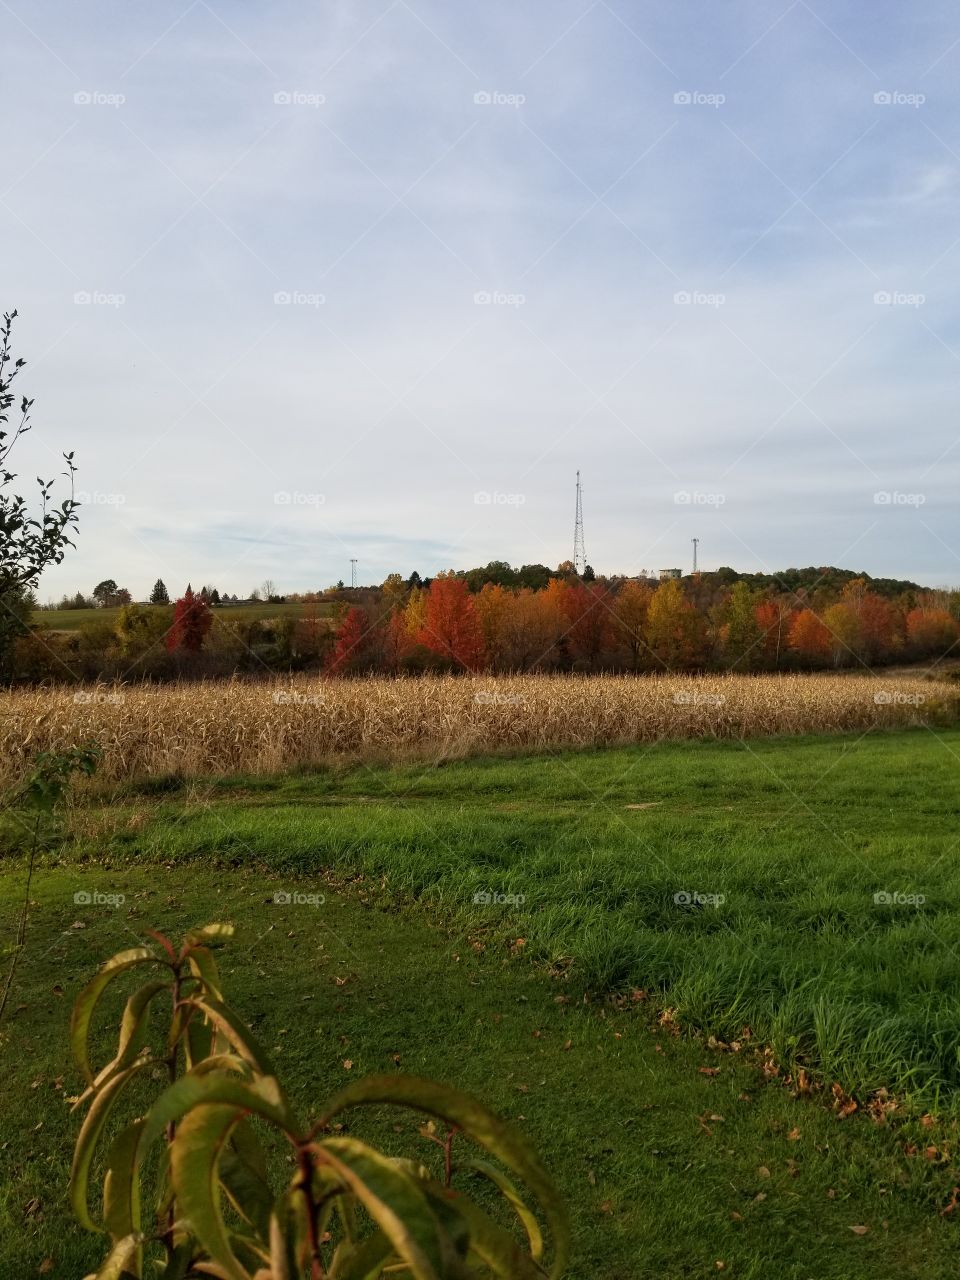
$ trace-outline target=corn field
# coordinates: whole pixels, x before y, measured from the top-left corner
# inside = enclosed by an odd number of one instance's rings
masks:
[[[810,675],[789,676],[645,677],[547,675],[342,679],[312,678],[155,685],[17,689],[0,693],[0,782],[16,782],[35,753],[96,741],[104,752],[100,776],[112,780],[169,775],[202,776],[265,772],[335,762],[461,757],[491,751],[527,751],[702,737],[730,738],[949,723],[960,721],[960,689],[952,682],[877,675],[856,676]]]

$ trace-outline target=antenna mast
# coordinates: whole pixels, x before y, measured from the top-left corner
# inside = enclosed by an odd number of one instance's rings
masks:
[[[579,469],[576,474],[576,504],[573,561],[575,571],[579,576],[584,573],[586,565],[583,524],[581,483]]]
[[[696,537],[691,539],[693,546],[693,574],[696,575],[698,570],[697,561],[698,544],[700,539]]]
[[[357,588],[357,558],[350,558],[351,570],[351,588]]]

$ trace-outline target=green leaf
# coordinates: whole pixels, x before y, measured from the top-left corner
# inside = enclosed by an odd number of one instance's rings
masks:
[[[301,1191],[295,1188],[287,1191],[277,1201],[270,1221],[270,1257],[273,1280],[299,1280],[307,1261],[307,1244],[305,1202]]]
[[[527,1206],[514,1185],[498,1168],[485,1161],[477,1159],[469,1159],[458,1164],[458,1169],[475,1171],[493,1183],[513,1208],[527,1235],[531,1256],[538,1262],[543,1257],[543,1238],[537,1219]]]
[[[215,941],[232,937],[236,930],[231,923],[210,923],[210,924],[192,929],[185,934],[185,942],[189,946],[195,943],[202,943],[208,941]]]
[[[137,1161],[138,1167],[144,1154],[164,1132],[168,1124],[177,1124],[192,1108],[206,1104],[222,1104],[260,1115],[296,1139],[296,1121],[276,1079],[268,1076],[249,1083],[214,1074],[201,1074],[195,1071],[175,1081],[155,1101],[148,1112],[138,1151]]]
[[[113,1106],[128,1082],[140,1071],[149,1066],[154,1066],[153,1061],[147,1060],[135,1064],[111,1078],[95,1095],[84,1121],[75,1147],[69,1186],[69,1199],[75,1215],[82,1226],[89,1230],[97,1231],[102,1229],[90,1217],[88,1205],[88,1192],[89,1172],[95,1148]]]
[[[523,1250],[512,1235],[495,1222],[468,1198],[437,1183],[430,1183],[426,1188],[432,1202],[442,1198],[453,1205],[465,1221],[469,1234],[470,1252],[497,1276],[507,1280],[545,1280],[548,1273]],[[548,1274],[555,1276],[559,1274],[555,1269]]]
[[[232,1130],[245,1113],[235,1105],[225,1104],[196,1105],[183,1119],[177,1129],[171,1150],[171,1176],[180,1212],[185,1215],[200,1244],[233,1280],[249,1280],[249,1274],[234,1254],[221,1210],[219,1172],[220,1159],[229,1142]]]
[[[275,1076],[275,1071],[265,1052],[239,1017],[230,1007],[218,1001],[203,999],[196,996],[189,996],[185,1002],[202,1013],[205,1017],[233,1046],[239,1055],[243,1058],[262,1076]]]
[[[113,1061],[101,1070],[96,1077],[95,1084],[99,1086],[110,1074],[129,1065],[136,1057],[146,1040],[149,1006],[156,995],[171,990],[170,984],[165,982],[155,982],[146,984],[133,993],[127,1001],[122,1019],[117,1054]]]
[[[138,947],[118,953],[105,963],[91,981],[79,994],[73,1008],[70,1027],[70,1042],[74,1057],[88,1082],[93,1084],[93,1075],[88,1058],[88,1041],[89,1027],[96,1005],[107,986],[121,973],[135,966],[146,963],[165,963],[148,948]]]
[[[450,1253],[436,1217],[419,1183],[385,1156],[355,1138],[330,1138],[311,1147],[319,1160],[339,1178],[357,1198],[390,1241],[394,1250],[409,1267],[415,1280],[438,1280],[447,1275]]]
[[[135,1163],[141,1130],[145,1122],[140,1118],[119,1134],[112,1144],[108,1156],[104,1184],[103,1205],[103,1225],[116,1241],[140,1229],[140,1210],[139,1179],[136,1172]]]
[[[416,1109],[456,1127],[498,1159],[532,1190],[550,1225],[554,1244],[554,1259],[549,1275],[557,1278],[565,1269],[569,1255],[569,1228],[563,1203],[553,1182],[530,1143],[503,1120],[470,1096],[444,1085],[410,1076],[396,1075],[378,1075],[364,1078],[349,1085],[333,1098],[314,1127],[314,1134],[340,1112],[355,1105],[395,1105]]]
[[[393,1246],[388,1236],[382,1231],[378,1231],[359,1245],[344,1241],[337,1249],[332,1260],[329,1275],[331,1280],[380,1280],[384,1265],[394,1254]]]
[[[266,1241],[269,1237],[269,1227],[274,1198],[266,1174],[265,1163],[260,1145],[249,1126],[242,1119],[233,1131],[231,1144],[222,1154],[220,1162],[220,1179],[231,1203],[239,1215],[254,1228],[259,1240]]]
[[[223,999],[220,975],[215,958],[211,950],[207,947],[199,945],[193,945],[186,948],[184,953],[191,971],[203,984],[206,995],[217,1000]]]
[[[127,1280],[134,1275],[139,1276],[140,1272],[130,1272],[130,1264],[135,1258],[137,1251],[142,1245],[142,1235],[132,1234],[115,1244],[97,1272],[87,1277],[87,1280]]]

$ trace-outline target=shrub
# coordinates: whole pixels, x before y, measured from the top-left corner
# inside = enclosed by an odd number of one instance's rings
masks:
[[[330,1099],[312,1126],[298,1118],[266,1055],[225,1000],[213,946],[233,932],[228,925],[211,925],[189,933],[178,951],[164,935],[152,933],[161,950],[143,946],[119,953],[106,962],[76,1000],[71,1025],[71,1046],[89,1085],[77,1103],[88,1108],[76,1145],[69,1189],[73,1210],[83,1226],[109,1234],[112,1248],[96,1277],[136,1280],[148,1273],[175,1280],[208,1274],[232,1280],[369,1280],[400,1273],[421,1280],[466,1280],[487,1275],[532,1280],[562,1275],[567,1257],[567,1225],[554,1186],[527,1141],[469,1096],[444,1086],[401,1074],[360,1079]],[[388,1158],[331,1123],[349,1107],[392,1104],[425,1114],[445,1124],[443,1174],[437,1179],[418,1160]],[[96,1073],[89,1060],[88,1033],[97,1004],[114,978],[144,965],[155,975],[127,999],[114,1058]],[[101,1221],[90,1215],[89,1184],[93,1160],[119,1097],[135,1095],[157,1078],[168,1081],[143,1114],[116,1132],[107,1148]],[[552,1230],[554,1261],[547,1270],[541,1228],[507,1173],[482,1159],[454,1160],[453,1143],[463,1135],[487,1150],[533,1192]],[[466,1173],[493,1184],[525,1230],[524,1245],[453,1184]],[[273,1187],[262,1138],[265,1127],[287,1142],[295,1172],[285,1188]],[[159,1052],[147,1046],[151,1008],[162,999],[170,1002],[169,1031]],[[154,1170],[155,1198],[142,1198],[148,1170]],[[156,1221],[144,1221],[143,1203],[157,1204]],[[150,1158],[156,1145],[164,1152],[159,1162]]]

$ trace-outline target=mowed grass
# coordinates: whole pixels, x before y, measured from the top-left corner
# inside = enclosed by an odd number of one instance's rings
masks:
[[[81,1085],[65,1046],[69,1006],[100,961],[155,926],[176,933],[197,922],[230,918],[238,931],[220,956],[231,1000],[274,1059],[298,1106],[310,1114],[344,1081],[368,1072],[400,1070],[441,1079],[474,1092],[530,1136],[551,1168],[570,1207],[576,1244],[571,1280],[645,1280],[725,1274],[751,1280],[855,1280],[859,1277],[941,1279],[956,1274],[956,1223],[942,1212],[956,1178],[947,1154],[954,1136],[947,1125],[913,1122],[895,1130],[855,1115],[842,1121],[817,1101],[796,1101],[780,1080],[766,1080],[747,1051],[725,1054],[660,1027],[644,1003],[582,1005],[513,948],[474,948],[460,927],[441,928],[422,913],[384,911],[376,905],[377,882],[363,877],[337,889],[324,877],[322,907],[279,906],[271,902],[275,890],[318,891],[318,879],[263,867],[232,845],[187,864],[172,849],[173,809],[157,846],[132,839],[127,859],[95,845],[88,860],[44,866],[34,878],[28,939],[0,1043],[0,1277],[83,1277],[102,1256],[102,1240],[77,1228],[64,1207],[70,1155],[79,1122],[66,1101]],[[351,1132],[430,1163],[436,1154],[409,1116],[360,1113],[350,1121]],[[10,934],[23,884],[23,863],[8,861],[0,878],[0,918]],[[76,905],[78,889],[126,896],[119,908]],[[110,1056],[106,1019],[95,1033],[98,1063]],[[340,801],[350,808],[370,805],[355,794]],[[263,803],[256,812],[269,827],[272,811]],[[932,1144],[935,1159],[918,1154]]]
[[[418,901],[494,947],[521,938],[518,950],[559,975],[576,994],[643,989],[682,1020],[729,1040],[747,1026],[779,1053],[860,1097],[887,1087],[915,1108],[955,1108],[960,1074],[960,835],[958,824],[960,732],[919,730],[852,737],[660,744],[652,747],[451,763],[443,767],[358,768],[281,777],[184,784],[153,779],[145,789],[127,788],[124,801],[77,811],[71,858],[231,867],[258,865],[307,878],[361,872],[376,879],[384,903],[403,906]],[[518,901],[474,902],[484,892]]]

